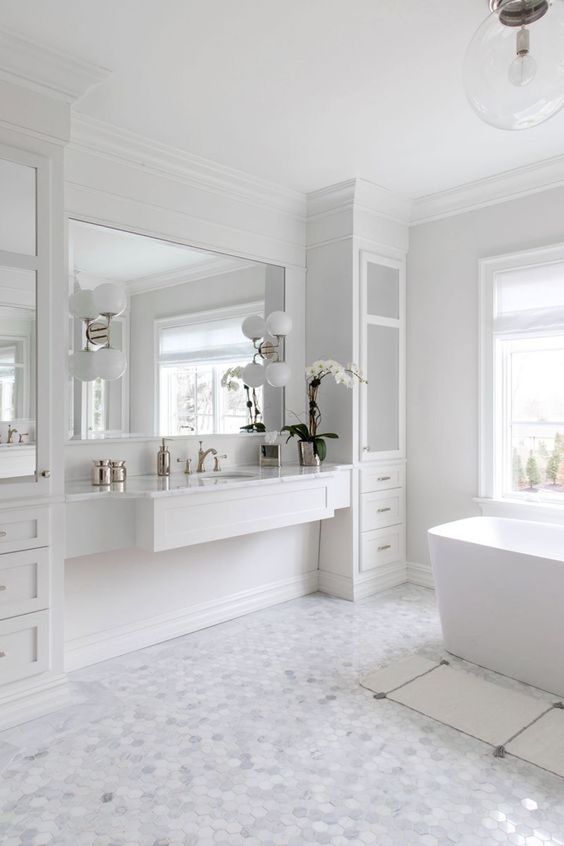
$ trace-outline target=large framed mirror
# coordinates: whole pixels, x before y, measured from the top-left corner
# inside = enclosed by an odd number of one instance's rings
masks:
[[[37,435],[36,417],[37,413],[36,288],[38,260],[36,243],[37,193],[37,173],[35,167],[0,157],[0,482],[35,480],[37,461],[36,449]]]
[[[244,384],[241,372],[255,354],[254,343],[242,334],[241,323],[250,314],[265,316],[285,308],[284,268],[205,251],[139,234],[76,220],[69,220],[69,293],[91,291],[94,295],[109,283],[119,286],[128,303],[122,313],[110,320],[111,348],[123,351],[127,365],[122,377],[110,380],[98,376],[86,382],[69,376],[69,439],[79,440],[138,437],[234,434],[279,429],[283,422],[284,390],[267,385],[254,389]],[[69,317],[69,352],[71,356],[85,349],[85,321]],[[106,339],[102,323],[94,330]]]

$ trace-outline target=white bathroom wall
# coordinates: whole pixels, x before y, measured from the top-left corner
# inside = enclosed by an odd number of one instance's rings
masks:
[[[410,577],[418,572],[418,564],[428,569],[427,529],[433,525],[480,513],[472,499],[478,494],[478,419],[479,397],[478,372],[478,260],[483,258],[564,241],[564,187],[550,190],[412,227],[408,260],[407,334],[408,389],[407,450],[408,457],[407,506],[408,560],[414,565]]]

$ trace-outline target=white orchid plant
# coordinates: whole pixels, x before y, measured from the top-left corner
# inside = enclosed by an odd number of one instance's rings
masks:
[[[241,431],[252,432],[266,432],[265,424],[261,420],[262,413],[258,404],[258,397],[255,388],[251,388],[243,382],[243,367],[237,366],[226,370],[221,379],[221,386],[229,391],[237,391],[242,387],[246,393],[246,404],[249,421],[245,426],[241,427]]]
[[[282,431],[288,432],[288,439],[296,437],[300,440],[313,443],[315,452],[321,461],[325,459],[327,450],[325,438],[336,439],[340,436],[332,432],[318,433],[322,417],[317,401],[318,392],[322,382],[327,376],[332,376],[336,383],[351,389],[356,381],[360,383],[366,382],[356,364],[350,363],[345,366],[334,360],[317,360],[305,369],[307,388],[309,425],[301,421],[296,424],[290,424],[283,427]]]

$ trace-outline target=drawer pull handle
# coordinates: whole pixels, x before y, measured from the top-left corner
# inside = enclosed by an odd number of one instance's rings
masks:
[[[6,652],[4,651],[0,651],[0,658],[2,658],[6,657]]]
[[[0,592],[4,591],[8,590],[7,589],[6,585],[0,585]]]
[[[379,482],[391,480],[391,476],[379,476],[377,479]]]
[[[50,470],[44,470],[41,472],[41,476],[45,478],[50,478],[51,474]]]
[[[0,530],[0,537],[6,537],[8,533],[7,530]]]
[[[383,551],[387,550],[391,548],[391,544],[388,544],[384,545],[378,546],[378,551]]]
[[[378,513],[380,513],[387,512],[392,510],[391,507],[382,507],[377,509]]]

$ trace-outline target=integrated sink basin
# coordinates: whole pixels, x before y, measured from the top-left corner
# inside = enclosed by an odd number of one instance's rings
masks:
[[[198,477],[198,481],[203,483],[218,482],[233,480],[252,479],[257,479],[257,473],[237,471],[219,471],[200,475]]]

